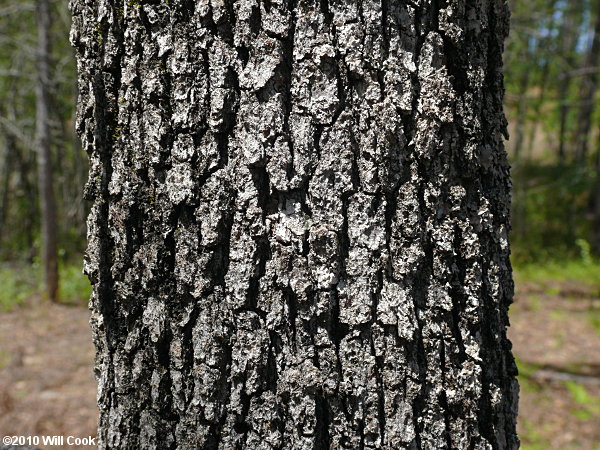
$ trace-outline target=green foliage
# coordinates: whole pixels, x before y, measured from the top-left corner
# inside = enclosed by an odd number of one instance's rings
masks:
[[[511,139],[507,144],[513,164],[513,225],[512,240],[513,260],[517,265],[578,258],[591,264],[594,256],[600,256],[600,232],[597,224],[600,220],[594,197],[600,186],[598,162],[600,149],[597,145],[600,119],[600,108],[586,112],[584,106],[589,102],[600,103],[600,88],[595,91],[586,88],[591,85],[592,38],[598,19],[597,2],[589,0],[574,1],[552,0],[511,0],[511,33],[508,39],[505,57],[506,114],[511,126]],[[592,123],[590,130],[582,128],[581,123]]]
[[[36,292],[39,279],[35,270],[22,271],[12,266],[6,265],[0,266],[0,312],[9,311],[21,304]]]
[[[31,260],[39,251],[37,244],[40,227],[37,184],[35,136],[36,98],[36,51],[37,39],[34,3],[0,0],[0,9],[3,15],[0,21],[0,42],[2,50],[0,54],[0,261]],[[51,101],[52,109],[50,121],[54,171],[54,190],[57,201],[57,210],[60,245],[72,253],[81,252],[84,244],[86,206],[81,197],[87,168],[86,155],[75,138],[73,129],[76,94],[76,70],[73,51],[68,38],[71,20],[67,2],[51,2]]]
[[[67,265],[60,268],[59,274],[60,278],[59,293],[60,302],[65,304],[74,305],[86,305],[91,293],[91,286],[87,277],[82,273],[82,269],[80,265]]]
[[[33,264],[5,264],[0,267],[0,312],[9,311],[23,304],[33,296],[38,295],[42,292],[42,273],[40,263],[35,260]],[[59,303],[69,305],[86,305],[91,293],[91,286],[87,277],[82,272],[81,264],[61,264],[59,268],[60,283],[59,288]]]
[[[581,260],[584,265],[590,265],[593,263],[591,251],[591,246],[588,241],[584,239],[578,238],[580,239],[576,239],[575,243],[580,250],[580,254]]]
[[[592,264],[591,247],[589,243],[593,238],[593,231],[589,217],[590,196],[596,183],[596,174],[588,168],[577,166],[568,167],[556,165],[528,164],[513,171],[514,186],[513,203],[513,230],[511,235],[513,246],[513,262],[517,264],[532,263],[578,258],[588,264]]]

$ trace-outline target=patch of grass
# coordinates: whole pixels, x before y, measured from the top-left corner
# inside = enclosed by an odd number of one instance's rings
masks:
[[[579,408],[570,412],[577,418],[586,421],[592,419],[600,414],[600,398],[589,394],[583,385],[574,381],[565,381],[564,384],[567,389],[570,393],[573,401],[579,406]]]
[[[555,309],[550,312],[550,316],[553,320],[558,321],[565,321],[569,319],[568,315],[566,311],[562,309]]]
[[[38,293],[43,292],[43,288],[41,268],[39,263],[35,262],[31,264],[8,264],[0,265],[0,312],[9,311],[22,304],[29,298]],[[91,286],[87,277],[82,272],[81,265],[67,264],[60,264],[59,271],[59,303],[70,305],[86,305],[91,293]]]
[[[524,362],[517,358],[515,359],[518,369],[519,374],[518,379],[521,391],[533,393],[541,390],[539,384],[532,380],[533,373],[540,369],[540,365],[529,363]]]
[[[521,444],[521,449],[526,450],[544,450],[550,447],[550,442],[546,437],[545,439],[543,435],[536,425],[532,422],[526,419],[520,419],[522,423],[522,430],[520,434]]]
[[[542,306],[542,302],[539,296],[540,295],[531,294],[533,295],[528,296],[528,305],[530,310],[533,311],[537,311],[541,310]]]
[[[564,345],[567,337],[567,333],[566,329],[562,328],[557,331],[557,333],[553,336],[552,343],[552,347],[557,350],[562,348]]]
[[[39,276],[37,271],[29,266],[25,269],[8,265],[0,265],[0,311],[9,311],[22,303],[36,292],[39,281]]]
[[[517,365],[519,373],[519,377],[525,377],[530,378],[533,374],[535,372],[541,368],[541,366],[537,364],[524,362],[518,358],[514,358]]]
[[[552,286],[546,289],[546,294],[552,296],[556,296],[560,294],[560,288],[555,286]]]
[[[60,278],[59,290],[59,298],[60,303],[71,305],[86,305],[92,289],[87,276],[83,274],[81,266],[77,265],[65,265],[60,267],[59,280]]]
[[[589,311],[587,317],[590,323],[594,329],[596,333],[600,335],[600,311]]]
[[[559,290],[554,286],[549,284],[553,282],[574,282],[582,284],[589,288],[594,288],[596,293],[600,288],[600,262],[583,259],[572,260],[561,262],[550,262],[542,264],[535,264],[517,265],[515,268],[515,279],[517,283],[529,282],[539,284],[546,286],[545,290],[548,294],[555,295],[559,294]]]
[[[1,349],[0,350],[0,369],[7,367],[10,361],[10,354],[5,351]]]

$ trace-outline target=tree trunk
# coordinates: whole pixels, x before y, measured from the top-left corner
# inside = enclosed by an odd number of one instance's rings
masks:
[[[541,109],[545,106],[545,102],[549,81],[551,69],[551,64],[553,56],[551,51],[541,51],[542,58],[540,70],[541,70],[539,81],[536,83],[539,90],[538,96],[532,101],[533,105],[531,108],[534,119],[531,124],[528,139],[528,144],[524,145],[527,150],[526,160],[531,162],[536,144],[536,139],[538,128],[544,126],[538,118],[541,116]],[[547,26],[548,36],[541,38],[538,45],[545,49],[552,48],[552,42],[554,31],[556,28],[556,22],[555,17],[558,10],[557,6],[554,2],[550,9],[550,22]]]
[[[39,215],[35,199],[39,198],[36,188],[35,179],[31,179],[30,175],[36,171],[33,168],[37,154],[37,152],[32,152],[25,154],[24,148],[18,146],[15,140],[14,163],[18,171],[17,184],[14,192],[20,192],[20,198],[15,199],[15,203],[24,202],[26,212],[20,225],[20,231],[19,235],[23,241],[22,247],[28,249],[27,260],[29,263],[33,263],[36,253],[34,234],[34,229],[38,226],[37,219]]]
[[[562,13],[562,23],[560,35],[562,44],[560,52],[564,60],[565,67],[560,77],[559,81],[557,97],[559,102],[559,141],[558,156],[559,164],[564,164],[567,158],[568,136],[568,123],[570,103],[569,96],[570,85],[572,78],[568,73],[574,69],[574,56],[578,39],[576,16],[582,14],[573,3],[573,0],[569,0],[566,4],[566,6]]]
[[[517,113],[515,121],[515,135],[512,154],[515,161],[519,161],[523,148],[527,118],[527,112],[529,105],[530,99],[527,94],[529,86],[529,82],[531,71],[530,69],[526,69],[521,75],[519,84]]]
[[[38,33],[37,62],[36,118],[36,140],[38,171],[38,181],[40,200],[42,231],[42,259],[45,273],[46,291],[48,298],[52,301],[56,301],[58,294],[57,234],[56,225],[56,206],[53,188],[53,176],[51,154],[50,132],[49,128],[50,104],[49,86],[50,74],[49,56],[50,52],[50,8],[48,0],[37,0],[36,7],[36,13]]]
[[[580,98],[582,105],[579,112],[578,127],[575,142],[575,152],[577,161],[582,163],[587,159],[589,138],[594,110],[596,92],[598,81],[598,74],[597,70],[593,70],[590,74],[583,76],[580,89]],[[597,68],[600,62],[600,2],[598,2],[595,11],[595,24],[590,48],[585,61],[585,67],[594,69]]]
[[[2,244],[2,239],[4,235],[4,229],[9,206],[9,198],[10,180],[12,172],[12,163],[15,157],[14,153],[16,152],[15,137],[8,131],[0,128],[4,134],[4,151],[2,167],[2,175],[0,178],[2,184],[0,196],[0,244]]]
[[[131,2],[72,0],[72,42],[78,53],[80,87],[78,129],[91,163],[86,193],[94,202],[89,219],[89,243],[84,267],[95,288],[91,301],[99,393],[101,448],[298,448],[517,449],[515,428],[517,399],[516,369],[506,334],[507,310],[513,294],[508,246],[510,185],[502,135],[507,127],[502,111],[502,52],[509,16],[503,0],[411,4],[405,2],[272,0]]]
[[[599,137],[596,142],[595,161],[595,174],[596,174],[594,186],[591,193],[591,200],[592,226],[592,248],[596,254],[600,254],[600,126],[598,126],[597,134]]]

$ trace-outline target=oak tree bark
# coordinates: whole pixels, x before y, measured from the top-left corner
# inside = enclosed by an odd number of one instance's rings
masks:
[[[95,287],[91,303],[99,390],[101,448],[300,448],[517,449],[515,428],[517,399],[516,369],[506,334],[507,310],[513,294],[508,244],[510,191],[509,170],[503,145],[506,124],[502,110],[502,51],[509,17],[504,0],[459,1],[234,0],[72,0],[73,24],[71,39],[78,55],[80,97],[77,127],[91,162],[87,196],[93,200],[85,269]]]

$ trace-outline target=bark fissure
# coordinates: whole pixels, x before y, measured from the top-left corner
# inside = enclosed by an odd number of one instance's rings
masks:
[[[507,237],[509,202],[508,167],[503,147],[501,52],[508,19],[502,0],[485,0],[478,3],[447,0],[418,2],[255,0],[135,2],[72,0],[74,42],[81,68],[78,129],[91,162],[87,194],[93,200],[86,270],[95,286],[90,305],[97,353],[101,448],[425,448],[516,448],[514,364],[505,331],[512,288]]]

